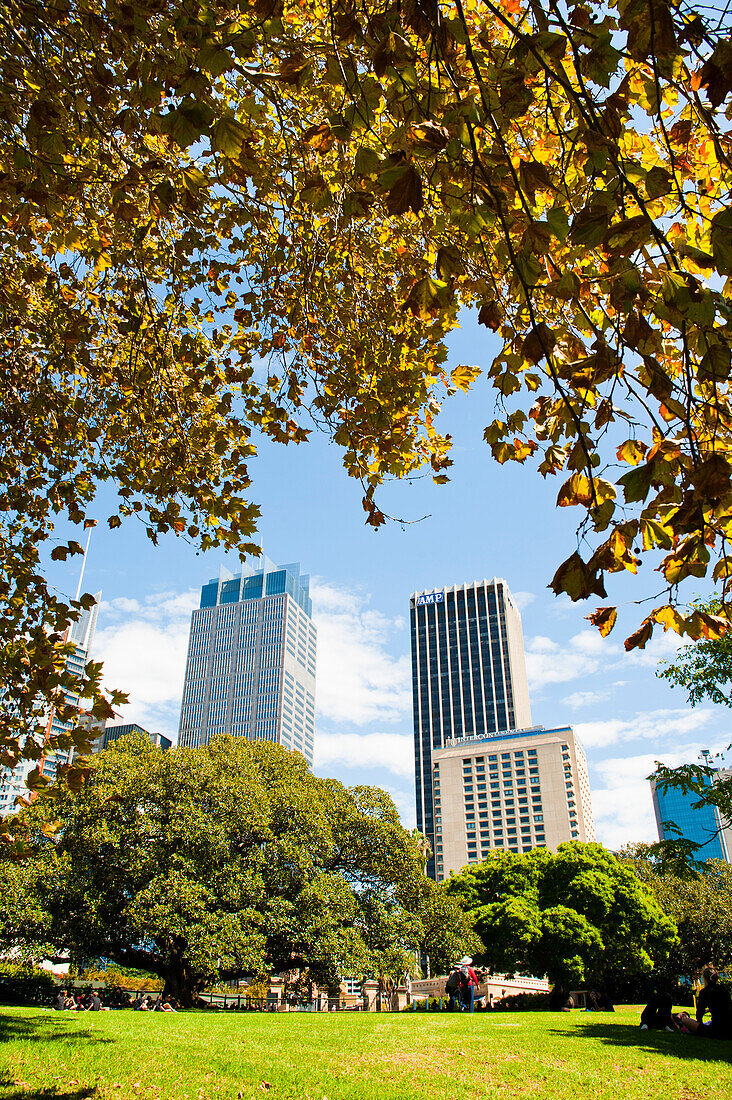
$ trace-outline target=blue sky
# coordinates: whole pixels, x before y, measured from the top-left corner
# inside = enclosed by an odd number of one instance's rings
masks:
[[[661,586],[650,562],[635,576],[612,577],[607,594],[621,608],[617,627],[604,641],[584,618],[600,601],[575,606],[546,589],[557,566],[576,548],[577,509],[554,508],[561,479],[543,480],[530,465],[498,467],[481,435],[494,413],[494,392],[481,378],[470,393],[448,400],[439,425],[454,436],[450,483],[436,487],[429,478],[387,485],[379,502],[383,510],[410,522],[389,524],[376,532],[365,526],[358,483],[345,476],[338,448],[314,432],[308,444],[286,448],[265,442],[252,465],[254,498],[262,507],[261,533],[267,555],[279,563],[298,560],[313,579],[314,614],[319,628],[317,695],[316,771],[349,783],[375,783],[391,791],[406,825],[414,824],[408,601],[412,591],[496,576],[506,579],[522,610],[533,722],[550,726],[571,723],[587,748],[598,838],[610,846],[656,838],[647,776],[658,758],[670,764],[694,759],[701,748],[723,749],[731,740],[729,711],[709,705],[688,708],[684,694],[654,676],[658,660],[672,656],[679,642],[674,635],[657,635],[645,650],[626,654],[621,642],[646,612],[632,602],[652,595]],[[132,519],[112,533],[101,521],[92,536],[84,588],[103,592],[94,656],[105,661],[106,683],[130,693],[124,716],[167,734],[176,734],[191,608],[197,605],[200,586],[224,564],[236,572],[238,560],[215,553],[197,555],[194,548],[171,535],[154,548]],[[470,318],[451,340],[451,366],[462,362],[488,367],[495,344]],[[52,580],[62,592],[74,594],[79,561],[48,568]],[[100,495],[96,519],[103,521],[114,509],[109,488]]]

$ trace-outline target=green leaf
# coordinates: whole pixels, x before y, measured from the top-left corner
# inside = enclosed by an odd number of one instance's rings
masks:
[[[234,160],[238,159],[248,138],[248,132],[245,126],[240,123],[232,114],[225,114],[214,125],[212,133],[212,148],[217,151]]]

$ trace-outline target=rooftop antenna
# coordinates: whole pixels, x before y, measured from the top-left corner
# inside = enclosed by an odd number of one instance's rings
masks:
[[[85,549],[84,550],[80,573],[75,598],[77,602],[80,597],[82,585],[88,553],[92,528],[90,527],[88,532]]]

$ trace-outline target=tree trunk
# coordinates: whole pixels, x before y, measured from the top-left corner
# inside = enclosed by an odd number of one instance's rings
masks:
[[[182,961],[177,966],[168,967],[163,975],[164,979],[163,996],[168,996],[174,998],[178,1005],[183,1008],[191,1008],[196,1006],[199,1000],[201,990],[205,984],[205,979],[190,970],[186,963]]]

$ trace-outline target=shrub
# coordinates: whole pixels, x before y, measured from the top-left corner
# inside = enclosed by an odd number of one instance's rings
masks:
[[[539,1011],[548,1009],[549,1003],[549,993],[542,993],[523,992],[516,994],[507,996],[502,998],[500,1002],[500,1007],[508,1010],[519,1011]]]
[[[13,962],[5,960],[0,962],[0,1002],[7,1004],[40,1004],[47,1005],[52,1003],[58,987],[52,973],[30,964]]]

